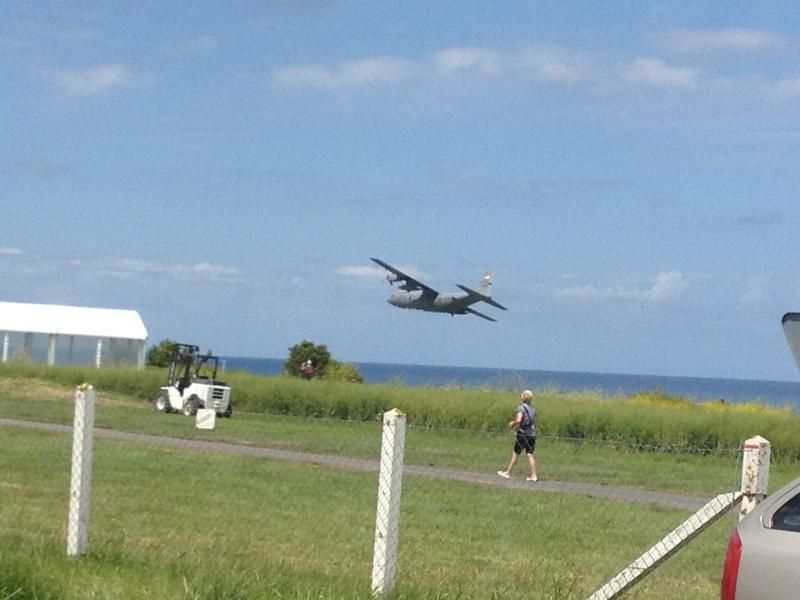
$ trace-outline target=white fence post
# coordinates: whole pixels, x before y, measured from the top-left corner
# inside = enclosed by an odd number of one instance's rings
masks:
[[[383,427],[375,535],[371,591],[375,595],[382,595],[392,592],[394,585],[394,577],[396,570],[403,463],[405,434],[405,415],[396,408],[383,414]]]
[[[701,532],[719,519],[731,509],[741,498],[741,492],[734,492],[719,495],[710,501],[636,560],[590,596],[588,600],[611,600],[627,590],[664,562],[667,558],[679,550]]]
[[[740,508],[739,521],[753,510],[767,495],[771,452],[771,442],[760,436],[756,436],[745,441],[743,447],[743,457],[741,487],[743,498]]]
[[[67,556],[75,556],[85,553],[88,543],[88,533],[90,509],[93,435],[95,404],[95,393],[92,386],[84,384],[76,389],[73,434],[73,442],[67,544]]]

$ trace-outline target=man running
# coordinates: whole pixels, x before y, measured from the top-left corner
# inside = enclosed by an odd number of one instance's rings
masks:
[[[526,480],[533,482],[538,481],[534,451],[536,442],[536,433],[535,429],[536,419],[536,409],[530,405],[534,393],[530,390],[524,390],[521,395],[522,402],[517,408],[515,419],[508,423],[508,428],[516,431],[515,441],[510,461],[506,470],[497,471],[498,475],[506,479],[510,478],[512,470],[517,462],[521,452],[525,450],[530,469],[530,474]]]

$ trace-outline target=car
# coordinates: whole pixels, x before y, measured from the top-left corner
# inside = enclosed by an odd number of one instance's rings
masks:
[[[763,499],[730,533],[725,555],[720,596],[721,600],[780,600],[800,597],[800,477]]]

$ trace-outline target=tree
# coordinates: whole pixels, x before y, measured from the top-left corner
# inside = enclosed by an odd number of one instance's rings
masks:
[[[289,356],[284,365],[284,372],[294,376],[301,376],[301,366],[307,361],[310,360],[315,370],[316,377],[323,377],[331,359],[330,353],[324,344],[318,345],[304,339],[304,341],[289,348]]]
[[[163,367],[169,366],[174,354],[176,342],[168,338],[163,340],[156,345],[152,346],[147,352],[146,357],[146,363],[148,366]]]
[[[354,365],[341,363],[334,359],[324,344],[317,345],[309,341],[305,340],[299,344],[289,348],[290,354],[284,365],[284,373],[298,377],[302,376],[302,367],[305,362],[310,360],[314,369],[314,376],[320,378],[333,381],[343,381],[363,383],[363,377]]]

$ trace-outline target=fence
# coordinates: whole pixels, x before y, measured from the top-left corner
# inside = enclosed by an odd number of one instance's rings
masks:
[[[69,488],[68,555],[88,554],[115,565],[103,584],[122,589],[132,598],[146,586],[153,597],[174,597],[176,584],[187,597],[292,597],[298,586],[315,597],[364,597],[399,589],[408,595],[529,598],[585,598],[610,575],[717,494],[738,487],[739,452],[719,450],[716,456],[694,456],[692,449],[668,454],[549,439],[539,440],[540,482],[526,482],[522,463],[509,481],[494,474],[507,461],[511,441],[505,436],[464,431],[435,431],[406,427],[402,413],[388,412],[379,423],[356,423],[251,415],[216,420],[213,429],[199,429],[195,420],[177,415],[161,415],[144,406],[121,406],[121,401],[97,392],[97,423],[93,427],[87,402],[96,390],[78,390],[74,414],[70,396],[37,408],[22,401],[5,405],[0,427],[6,453],[0,460],[0,489],[9,501],[1,503],[0,560],[14,540],[32,548],[63,547],[66,504],[61,499]],[[693,494],[641,489],[642,481],[669,488],[651,467],[660,463],[686,462],[685,481],[677,488],[702,490]],[[687,571],[668,566],[643,585],[644,597],[671,598]],[[46,551],[26,565],[26,570],[43,569],[37,585],[45,585]],[[74,435],[72,485],[64,485],[69,467],[69,431]],[[718,583],[715,572],[697,597]],[[94,441],[78,442],[79,432],[94,434]],[[83,582],[90,587],[98,575],[87,573]]]

